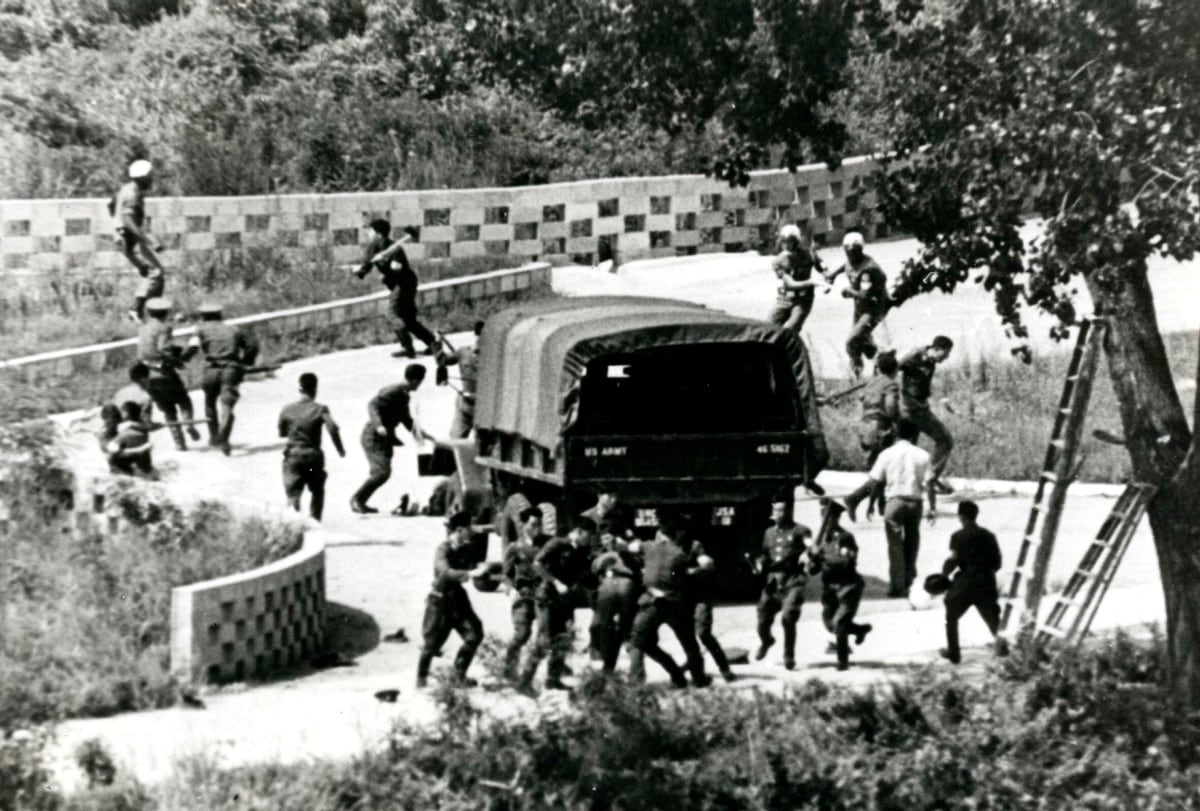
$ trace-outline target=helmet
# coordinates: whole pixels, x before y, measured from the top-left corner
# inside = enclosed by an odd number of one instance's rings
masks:
[[[156,297],[146,300],[145,307],[148,311],[165,312],[171,310],[174,305],[170,299],[163,297]]]
[[[950,589],[951,582],[948,577],[940,573],[934,573],[925,578],[924,585],[924,589],[928,594],[935,596],[946,593]]]
[[[151,162],[147,160],[136,160],[129,165],[128,174],[131,179],[138,179],[150,176],[153,170]]]
[[[855,246],[862,248],[864,245],[864,239],[861,233],[857,232],[847,232],[843,239],[843,247],[847,248]]]
[[[787,224],[780,229],[779,236],[780,240],[793,239],[800,240],[803,238],[799,227],[793,224]]]

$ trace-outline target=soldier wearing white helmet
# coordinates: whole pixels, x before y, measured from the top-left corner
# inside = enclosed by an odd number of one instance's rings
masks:
[[[780,231],[779,239],[782,250],[772,261],[772,267],[780,282],[777,299],[768,317],[770,322],[799,336],[804,323],[812,309],[816,286],[823,284],[820,278],[812,279],[813,268],[820,269],[820,262],[805,241],[799,228],[793,224],[787,224]]]
[[[142,277],[130,315],[133,321],[141,322],[144,318],[145,304],[148,299],[162,296],[165,288],[164,269],[156,254],[162,248],[161,244],[154,242],[144,229],[145,217],[144,203],[146,193],[152,186],[153,165],[148,160],[135,160],[128,168],[129,181],[120,187],[109,203],[109,211],[116,221],[117,238],[126,257]]]
[[[886,276],[878,264],[864,252],[864,240],[862,234],[850,231],[844,236],[843,244],[846,260],[842,266],[826,275],[826,281],[832,283],[839,274],[845,272],[849,285],[842,292],[843,297],[855,299],[851,332],[846,345],[854,377],[860,377],[863,367],[863,358],[874,358],[878,349],[872,337],[873,330],[883,319],[890,305]]]

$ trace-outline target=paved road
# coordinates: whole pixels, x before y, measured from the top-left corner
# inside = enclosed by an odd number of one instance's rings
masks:
[[[177,454],[165,436],[156,436],[156,461],[168,472],[165,489],[223,498],[251,506],[281,504],[280,445],[273,431],[279,408],[292,399],[297,375],[310,370],[321,377],[321,399],[341,423],[350,456],[342,461],[329,449],[330,480],[326,525],[357,540],[329,550],[327,560],[328,598],[355,613],[361,626],[340,636],[370,636],[403,627],[416,640],[435,547],[443,534],[438,519],[353,516],[346,503],[367,470],[357,439],[366,419],[366,400],[381,386],[401,379],[405,361],[391,358],[389,346],[337,353],[288,364],[273,378],[245,383],[231,459],[206,449]],[[57,754],[64,765],[77,742],[98,736],[119,760],[143,779],[161,779],[178,757],[200,752],[226,764],[349,756],[383,739],[394,720],[432,718],[432,706],[413,690],[417,642],[376,645],[357,658],[356,665],[251,688],[226,688],[208,695],[206,711],[175,709],[63,724]],[[780,666],[778,648],[762,663],[741,668],[741,687],[773,688],[814,677],[847,684],[877,683],[934,661],[943,636],[940,610],[914,611],[905,602],[880,598],[887,561],[882,526],[877,521],[857,524],[862,570],[872,584],[862,611],[876,627],[847,674],[834,672],[816,606],[807,603],[801,622],[798,671],[789,673]],[[556,272],[555,287],[567,294],[617,292],[685,297],[745,315],[762,315],[775,288],[765,259],[740,255],[637,263],[610,274],[588,268],[563,268]],[[986,299],[974,290],[952,299],[935,295],[892,316],[884,335],[902,346],[928,339],[935,331],[952,335],[970,354],[1003,350],[1003,335]],[[1143,528],[1123,566],[1115,590],[1098,617],[1097,626],[1129,625],[1162,619],[1162,601],[1151,540]],[[1114,488],[1079,488],[1065,514],[1050,582],[1063,582],[1111,505]],[[984,499],[982,521],[1000,536],[1008,565],[1013,562],[1028,510],[1028,487],[959,483]],[[840,374],[841,344],[849,317],[849,302],[835,295],[820,297],[808,329],[819,371]],[[1162,266],[1153,274],[1167,329],[1194,329],[1195,276]],[[374,497],[377,507],[391,508],[403,492],[424,500],[434,483],[416,476],[415,450],[406,446],[397,453],[395,477]],[[726,646],[755,647],[753,606],[728,606],[718,611],[717,632]],[[454,393],[429,385],[416,397],[420,420],[435,436],[447,431]],[[940,565],[954,520],[948,506],[936,527],[926,532],[918,567],[928,573]],[[489,634],[506,639],[510,629],[506,599],[497,594],[474,597]],[[507,692],[480,692],[479,700],[500,713],[526,713],[529,701]],[[891,271],[913,243],[900,241],[868,248]],[[981,622],[972,615],[963,626],[964,645],[980,646],[988,639]],[[849,491],[859,477],[826,472],[820,479],[833,493]],[[100,462],[89,435],[78,435],[77,456],[93,467]],[[401,688],[397,704],[378,704],[371,695],[384,687]],[[799,520],[816,526],[816,504],[803,499],[797,507]],[[67,765],[60,772],[68,783],[80,777]],[[587,612],[579,612],[578,625],[586,627]]]

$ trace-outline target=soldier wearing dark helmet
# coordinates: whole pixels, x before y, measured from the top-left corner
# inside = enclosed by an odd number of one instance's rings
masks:
[[[234,421],[234,407],[240,397],[240,384],[244,377],[246,368],[254,365],[259,349],[257,341],[244,329],[226,323],[223,319],[223,308],[219,303],[207,302],[199,307],[201,321],[188,345],[191,352],[199,351],[204,354],[205,362],[202,384],[210,446],[218,447],[228,456],[230,452],[230,437]]]
[[[137,341],[137,360],[150,370],[147,389],[156,407],[164,416],[177,449],[186,451],[187,447],[180,421],[189,422],[193,420],[194,413],[190,397],[178,371],[187,361],[188,355],[172,341],[172,330],[167,318],[173,305],[168,299],[155,297],[145,302],[148,318],[139,330]],[[200,435],[193,426],[187,425],[188,434],[193,441],[199,441]]]

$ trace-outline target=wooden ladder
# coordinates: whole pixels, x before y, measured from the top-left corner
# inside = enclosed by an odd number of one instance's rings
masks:
[[[1127,485],[1096,536],[1085,552],[1079,566],[1072,574],[1063,592],[1055,598],[1055,602],[1045,622],[1037,628],[1037,641],[1042,644],[1052,638],[1072,643],[1079,642],[1089,629],[1100,604],[1114,577],[1116,570],[1128,547],[1149,502],[1157,491],[1156,486],[1140,483]]]
[[[1067,490],[1073,476],[1073,468],[1090,396],[1105,323],[1100,319],[1091,319],[1081,323],[1056,412],[1052,430],[1012,578],[1005,594],[1000,628],[1007,633],[1013,613],[1023,613],[1021,628],[1035,626],[1038,606],[1045,587],[1045,578]],[[1050,485],[1050,497],[1046,502],[1047,485]],[[1013,610],[1023,601],[1024,610]]]

